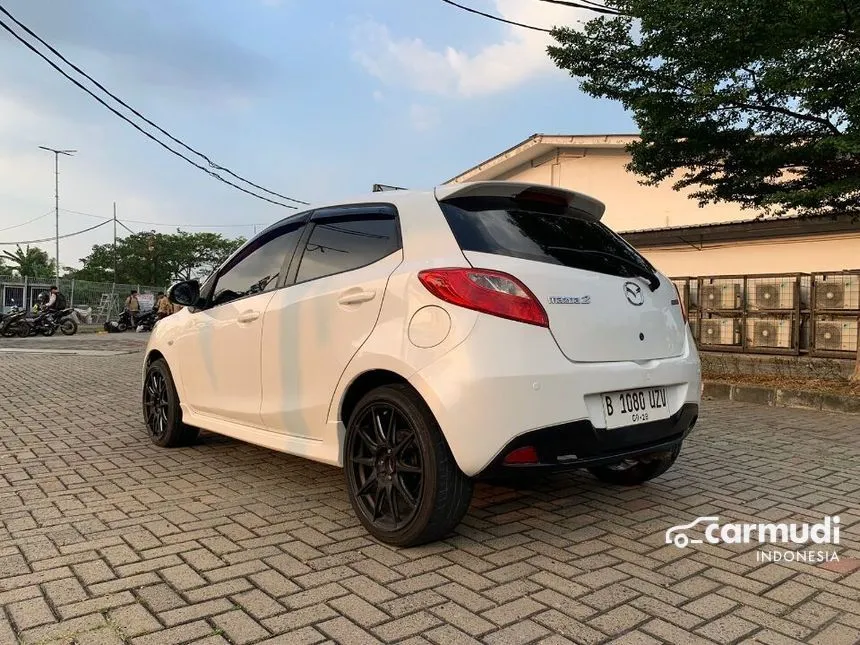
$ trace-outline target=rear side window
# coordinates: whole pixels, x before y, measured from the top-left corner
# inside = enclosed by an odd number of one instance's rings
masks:
[[[398,250],[400,245],[396,215],[392,214],[369,213],[327,218],[315,223],[314,228],[306,243],[296,277],[296,282],[304,282],[356,269],[372,264]]]
[[[634,277],[644,271],[653,273],[655,269],[623,240],[606,226],[562,205],[541,201],[525,201],[510,197],[464,197],[441,202],[440,206],[457,241],[462,250],[508,256],[626,277]]]

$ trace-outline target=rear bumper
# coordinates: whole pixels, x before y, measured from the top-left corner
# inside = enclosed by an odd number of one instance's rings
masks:
[[[659,452],[670,452],[679,446],[692,430],[698,418],[699,406],[694,403],[687,403],[668,419],[610,430],[595,428],[588,419],[530,431],[517,437],[508,443],[488,466],[478,473],[477,478],[488,478],[511,472],[546,472],[570,470],[615,463],[624,459]],[[537,454],[539,463],[527,464],[505,464],[504,459],[511,451],[527,446],[533,447]]]
[[[601,363],[574,363],[564,357],[547,329],[481,315],[468,338],[442,357],[412,374],[409,380],[432,411],[461,470],[469,477],[477,476],[506,454],[505,448],[520,437],[549,428],[566,427],[568,434],[577,435],[577,445],[570,451],[579,456],[590,448],[598,453],[602,442],[612,441],[619,450],[661,439],[668,431],[661,425],[642,424],[607,432],[602,405],[602,393],[638,388],[666,386],[670,418],[682,425],[681,415],[692,409],[687,404],[699,406],[701,394],[700,361],[691,335],[681,356],[653,361],[624,361]],[[594,342],[612,342],[597,337]]]

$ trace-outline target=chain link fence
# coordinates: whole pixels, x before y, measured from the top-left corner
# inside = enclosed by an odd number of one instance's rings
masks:
[[[117,317],[123,309],[125,300],[132,290],[137,290],[141,310],[146,311],[154,305],[156,293],[167,288],[150,285],[136,284],[124,284],[60,278],[59,289],[66,296],[69,306],[75,308],[80,322],[95,324],[100,324]],[[49,291],[54,282],[53,278],[40,278],[0,276],[0,309],[4,314],[14,307],[31,309],[36,302],[40,293]]]

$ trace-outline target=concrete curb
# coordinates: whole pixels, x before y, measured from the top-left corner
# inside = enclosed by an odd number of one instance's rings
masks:
[[[847,395],[840,395],[746,385],[738,385],[719,382],[705,381],[704,387],[703,398],[714,400],[727,400],[765,405],[773,407],[787,407],[853,414],[860,414],[860,398]]]

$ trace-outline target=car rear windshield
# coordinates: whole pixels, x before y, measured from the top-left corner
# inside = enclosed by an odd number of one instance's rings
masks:
[[[655,270],[649,263],[606,226],[563,204],[534,200],[525,201],[514,197],[462,197],[441,202],[440,206],[459,245],[463,250],[508,256],[626,277],[641,275],[643,271],[653,274]]]

